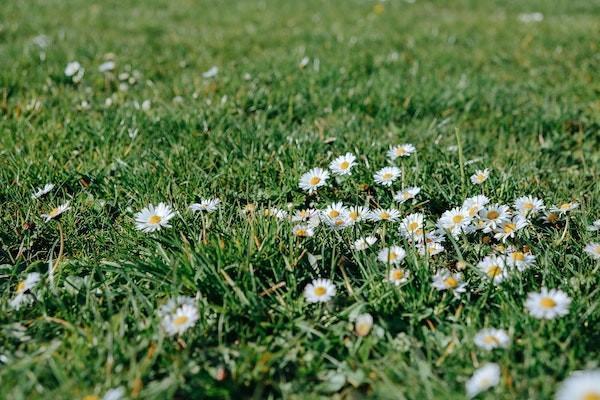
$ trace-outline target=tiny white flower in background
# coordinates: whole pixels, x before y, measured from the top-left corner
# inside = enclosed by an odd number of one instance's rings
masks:
[[[333,174],[338,175],[350,175],[352,168],[355,164],[356,157],[351,153],[344,154],[346,155],[340,156],[335,159],[330,163],[329,167]]]
[[[299,186],[302,190],[306,191],[310,194],[314,192],[319,188],[325,185],[328,178],[329,178],[329,174],[327,171],[320,168],[314,168],[309,171],[301,176],[299,182]]]
[[[164,316],[162,320],[162,326],[166,333],[170,336],[180,335],[190,328],[194,326],[199,317],[197,307],[193,304],[183,304],[170,313]]]
[[[203,78],[207,78],[207,79],[216,77],[219,71],[219,68],[216,66],[212,66],[211,68],[203,73],[202,74]]]
[[[528,221],[524,217],[520,215],[515,215],[511,220],[501,223],[495,230],[494,237],[498,240],[502,240],[504,243],[508,238],[513,238],[516,234],[516,232],[522,229],[528,225]]]
[[[399,220],[400,214],[399,210],[393,209],[383,209],[379,209],[373,210],[369,213],[368,218],[371,221],[377,222],[381,221],[390,222],[395,222]]]
[[[579,203],[572,201],[574,202],[569,202],[563,203],[559,206],[553,205],[550,209],[551,212],[555,212],[559,214],[565,214],[579,207]]]
[[[32,302],[34,298],[30,292],[37,286],[41,279],[41,275],[38,272],[28,273],[24,280],[20,281],[17,285],[15,289],[15,295],[9,302],[9,306],[14,309],[19,310],[23,305],[27,305]]]
[[[594,231],[600,231],[600,219],[595,221],[594,221],[591,226],[590,224],[587,228],[588,231],[596,232]]]
[[[471,182],[476,185],[480,185],[484,183],[489,177],[490,172],[488,168],[487,168],[483,170],[477,170],[474,175],[473,174],[470,178]]]
[[[292,232],[295,236],[300,237],[311,237],[314,235],[314,231],[313,227],[307,224],[305,225],[297,225],[292,228]]]
[[[509,207],[505,205],[499,205],[495,204],[485,208],[479,211],[477,215],[482,222],[483,232],[488,233],[496,229],[500,225],[505,222],[510,220],[511,215]]]
[[[388,281],[393,284],[397,286],[407,282],[410,275],[410,271],[400,268],[392,268],[389,272],[387,278]]]
[[[118,388],[113,388],[108,390],[102,398],[102,400],[120,400],[125,398],[125,389],[122,387],[116,387]]]
[[[146,111],[150,110],[151,106],[151,101],[147,99],[142,102],[141,107],[142,110]]]
[[[381,249],[378,254],[378,260],[386,264],[395,265],[402,263],[406,255],[405,251],[402,247],[398,246],[392,246]]]
[[[396,167],[385,167],[374,173],[373,177],[376,183],[385,186],[391,186],[395,180],[399,178],[401,173],[400,169]]]
[[[555,400],[596,400],[600,399],[600,369],[593,370],[575,371],[561,383],[555,396]]]
[[[490,350],[498,348],[507,348],[510,343],[510,339],[508,335],[505,330],[500,329],[488,328],[480,330],[475,336],[474,341],[475,345],[481,349]]]
[[[475,371],[470,379],[466,383],[466,390],[468,398],[472,398],[476,396],[480,393],[489,389],[499,384],[500,380],[500,368],[498,364],[493,363],[489,363],[475,370]]]
[[[466,291],[467,283],[463,282],[463,277],[461,273],[452,273],[446,269],[442,269],[435,274],[433,278],[432,286],[439,291],[446,290],[451,290],[457,295]]]
[[[516,199],[514,206],[515,210],[521,215],[525,217],[531,217],[537,215],[541,211],[545,209],[543,200],[530,196],[523,196]]]
[[[400,157],[408,157],[416,151],[416,148],[411,144],[403,144],[401,145],[390,147],[391,148],[387,151],[387,155],[390,160],[393,161]]]
[[[544,17],[543,13],[537,12],[533,12],[531,13],[522,13],[518,15],[518,18],[520,22],[527,23],[537,23],[543,21]]]
[[[503,281],[508,275],[508,271],[503,258],[495,255],[487,256],[482,260],[478,263],[477,268],[488,278],[493,281],[493,283],[497,284]]]
[[[73,62],[69,62],[65,68],[64,72],[65,76],[71,78],[73,82],[77,83],[81,81],[84,75],[85,71],[85,70],[78,61],[73,61]]]
[[[439,228],[443,231],[449,231],[454,237],[466,231],[467,227],[471,224],[472,218],[468,214],[467,210],[458,207],[444,212],[439,219],[437,224]]]
[[[394,196],[394,200],[399,203],[401,204],[409,200],[411,200],[415,199],[418,194],[420,193],[421,189],[418,187],[409,187],[405,189],[397,192]]]
[[[571,300],[568,295],[560,290],[543,288],[539,293],[529,293],[525,305],[528,310],[535,318],[542,319],[553,319],[557,317],[567,315],[569,311]]]
[[[470,217],[475,217],[490,201],[488,197],[484,195],[478,195],[465,199],[461,208],[466,210]]]
[[[348,218],[354,223],[360,222],[365,219],[369,216],[370,212],[369,208],[361,206],[353,206],[355,207],[351,207],[348,211]]]
[[[333,298],[336,293],[336,288],[334,284],[328,279],[316,279],[306,286],[304,290],[304,296],[308,302],[312,303],[319,302],[326,302]]]
[[[55,185],[51,183],[47,183],[49,184],[45,184],[43,187],[37,188],[35,189],[32,195],[32,198],[37,199],[43,196],[51,191],[55,186]]]
[[[521,272],[530,267],[535,265],[535,261],[536,257],[529,252],[517,251],[511,251],[507,253],[506,262],[508,266],[517,268]]]
[[[280,208],[274,207],[270,207],[272,208],[266,209],[263,211],[263,215],[267,217],[273,217],[279,219],[285,219],[289,216],[287,211]]]
[[[70,209],[69,204],[69,202],[67,202],[55,208],[54,208],[49,212],[46,214],[41,214],[41,217],[45,219],[45,222],[49,222],[51,220],[56,218],[66,211]]]
[[[169,228],[172,226],[167,223],[176,215],[169,205],[161,202],[156,206],[152,205],[152,204],[143,209],[135,215],[135,224],[137,229],[144,232],[149,233],[157,231],[163,228]]]
[[[377,238],[373,236],[367,236],[357,239],[354,243],[354,249],[357,251],[362,251],[367,249],[377,242]]]
[[[357,336],[362,337],[367,336],[371,330],[373,325],[373,319],[372,315],[368,313],[358,315],[355,321],[355,332]]]
[[[116,65],[114,61],[110,61],[110,60],[100,64],[98,68],[99,72],[103,73],[113,71]]]
[[[221,201],[217,198],[208,198],[206,199],[201,199],[199,203],[194,203],[189,206],[189,209],[194,212],[199,211],[204,212],[211,213],[217,210]]]
[[[427,242],[427,241],[423,243],[419,243],[417,246],[417,250],[419,254],[424,256],[427,255],[431,257],[435,256],[436,255],[445,251],[445,250],[442,244],[438,242]]]
[[[590,255],[593,259],[600,260],[600,243],[596,243],[592,242],[592,243],[587,244],[584,249],[584,251]]]

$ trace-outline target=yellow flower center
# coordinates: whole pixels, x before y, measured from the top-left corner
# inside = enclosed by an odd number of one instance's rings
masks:
[[[595,392],[592,391],[588,392],[587,392],[583,395],[582,400],[600,400],[600,394],[599,392]]]
[[[305,217],[306,219],[309,215],[308,212],[309,211],[303,210],[299,212],[299,216],[304,219]]]
[[[330,210],[329,213],[329,217],[334,218],[338,217],[340,214],[340,212],[336,210]]]
[[[564,211],[564,210],[568,210],[571,206],[571,203],[565,203],[560,205],[560,209]]]
[[[485,181],[486,177],[484,174],[478,174],[476,178],[478,182],[482,182]]]
[[[340,226],[344,224],[344,220],[340,219],[337,219],[335,222],[336,227],[337,226]]]
[[[56,208],[52,209],[49,213],[49,216],[53,218],[54,217],[58,215],[60,210],[57,206]]]
[[[307,236],[307,234],[306,230],[302,229],[297,229],[296,231],[296,235],[302,237]]]
[[[314,186],[319,184],[321,182],[321,178],[317,177],[318,176],[314,176],[310,179],[309,183]]]
[[[24,281],[20,281],[22,282],[19,282],[16,288],[16,292],[19,293],[21,293],[25,291],[26,287],[26,282]]]
[[[455,288],[458,284],[458,282],[454,277],[450,276],[443,281],[446,286],[450,288]]]
[[[462,222],[464,218],[463,216],[459,214],[452,217],[452,219],[453,223],[458,224]]]
[[[356,211],[351,211],[349,214],[349,218],[354,221],[356,221],[359,217],[359,213]]]
[[[327,291],[326,288],[322,286],[319,286],[314,288],[314,294],[319,297],[320,297],[326,294]]]
[[[592,250],[594,253],[599,254],[600,254],[600,245],[597,245],[593,247]]]
[[[95,395],[87,395],[83,397],[82,400],[99,400],[100,398],[99,396]]]
[[[349,163],[348,161],[342,161],[344,162],[340,163],[339,168],[343,170],[344,170],[348,169],[350,164]]]
[[[387,172],[382,175],[383,180],[388,180],[392,179],[393,175],[392,173]]]
[[[396,253],[392,251],[390,251],[388,255],[388,259],[389,261],[393,261],[397,259],[398,257]]]
[[[406,154],[406,151],[404,147],[398,147],[397,149],[396,147],[395,154],[398,156],[402,156]]]
[[[516,225],[512,223],[508,223],[504,225],[503,230],[504,232],[508,234],[514,232],[516,228]]]
[[[412,222],[408,225],[408,229],[411,233],[412,232],[416,231],[419,227],[419,223],[417,222]]]
[[[534,204],[530,202],[527,202],[523,204],[523,208],[527,210],[530,210],[534,208]]]
[[[541,299],[539,303],[542,308],[549,309],[556,307],[557,304],[555,300],[550,297],[545,297]]]
[[[380,213],[380,218],[383,220],[388,220],[391,216],[388,212],[384,211]]]
[[[412,198],[412,194],[409,192],[406,191],[402,193],[402,197],[404,200],[408,200],[408,199]]]
[[[189,318],[187,316],[183,315],[178,317],[173,320],[173,323],[178,326],[182,325],[188,322]]]
[[[148,222],[148,223],[153,224],[157,224],[161,222],[162,218],[158,215],[153,215],[149,217]]]
[[[558,220],[558,215],[554,213],[549,213],[547,216],[547,218],[548,222],[553,223],[557,222]]]
[[[488,335],[484,337],[483,342],[487,344],[499,345],[499,340],[494,336],[492,335]]]
[[[493,265],[488,269],[487,273],[490,278],[493,278],[501,274],[502,273],[502,269],[497,265]]]
[[[497,211],[493,210],[492,210],[487,213],[487,218],[491,220],[498,218],[500,214]]]
[[[519,251],[512,254],[512,256],[513,260],[518,261],[523,261],[525,260],[525,256],[524,253]]]
[[[392,272],[393,279],[396,280],[401,280],[404,276],[404,272],[401,270],[397,269]]]

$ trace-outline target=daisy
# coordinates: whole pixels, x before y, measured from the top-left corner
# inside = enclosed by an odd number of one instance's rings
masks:
[[[369,207],[355,206],[351,207],[348,211],[348,218],[354,223],[360,222],[368,217],[370,213]]]
[[[340,217],[348,217],[349,212],[347,207],[346,207],[340,202],[336,202],[338,203],[333,203],[326,208],[326,209],[321,212],[323,216],[327,218],[334,219]]]
[[[555,396],[555,400],[595,400],[600,399],[600,370],[577,371],[573,372],[569,377],[562,382]]]
[[[52,209],[51,211],[46,214],[41,214],[41,218],[45,218],[45,222],[49,222],[51,220],[56,218],[66,211],[70,209],[69,202],[67,202],[57,207]]]
[[[373,317],[368,313],[358,315],[355,321],[355,332],[357,336],[363,337],[369,334],[372,328],[373,324]]]
[[[371,211],[369,214],[368,219],[375,222],[383,221],[390,222],[395,222],[399,220],[400,214],[399,210],[393,209],[380,209],[382,208]]]
[[[395,265],[402,263],[406,255],[405,251],[402,247],[398,246],[392,246],[381,249],[378,255],[378,260],[386,264]]]
[[[530,196],[523,196],[516,199],[515,202],[514,207],[521,216],[528,217],[534,216],[545,208],[543,200]]]
[[[535,261],[536,257],[529,252],[519,251],[516,250],[508,252],[506,259],[506,262],[508,266],[517,268],[518,271],[522,272],[526,269],[534,265],[535,265]]]
[[[415,145],[409,144],[403,144],[401,145],[393,146],[387,151],[387,155],[390,160],[393,161],[400,157],[408,157],[416,151]]]
[[[496,229],[500,225],[505,222],[509,221],[511,216],[509,207],[505,205],[497,205],[495,204],[479,211],[478,216],[482,223],[483,228],[483,232],[488,233]]]
[[[421,189],[418,187],[409,187],[399,192],[397,192],[394,196],[394,200],[399,203],[401,204],[409,200],[411,200],[415,199],[418,194],[420,193]]]
[[[463,282],[463,278],[461,273],[457,273],[453,274],[446,269],[443,269],[436,273],[436,274],[433,278],[432,286],[439,291],[446,290],[452,290],[456,296],[457,295],[466,291],[467,282]]]
[[[528,310],[535,318],[542,319],[553,319],[557,317],[567,315],[569,311],[571,300],[568,295],[560,290],[554,289],[549,290],[546,288],[542,288],[540,293],[529,293],[525,305]]]
[[[482,349],[488,350],[492,350],[496,348],[507,348],[510,343],[510,339],[508,335],[505,330],[499,329],[490,328],[481,330],[474,336],[474,342],[476,346]]]
[[[301,176],[299,182],[299,187],[303,190],[311,194],[321,187],[325,185],[328,178],[329,178],[329,174],[327,171],[320,168],[314,168],[309,171]]]
[[[407,270],[399,268],[394,268],[389,271],[387,280],[391,283],[397,286],[407,282],[410,274]]]
[[[377,238],[373,236],[367,236],[357,239],[354,243],[354,249],[357,251],[362,251],[367,249],[377,242]]]
[[[272,207],[263,211],[263,215],[267,217],[273,217],[277,219],[286,219],[288,216],[288,212],[285,210],[276,207]]]
[[[334,284],[328,279],[316,279],[307,285],[304,290],[304,296],[308,302],[312,303],[319,302],[326,302],[333,298],[336,293],[336,288]]]
[[[528,221],[520,215],[516,215],[509,221],[504,222],[497,227],[494,232],[495,232],[494,236],[496,240],[502,240],[504,243],[508,238],[512,238],[515,236],[516,232],[522,229],[528,225]]]
[[[409,240],[419,242],[423,240],[423,221],[424,217],[422,213],[413,213],[405,217],[401,222],[399,227],[399,231],[402,236]]]
[[[41,279],[41,274],[34,272],[27,274],[26,278],[18,283],[15,289],[15,295],[9,302],[10,307],[16,310],[20,309],[21,306],[30,304],[34,300],[34,296],[30,293],[38,284]]]
[[[552,206],[550,210],[559,214],[565,214],[579,207],[579,203],[574,201],[572,202],[568,202],[560,204],[562,205],[556,206],[557,205]]]
[[[396,167],[385,167],[374,173],[373,177],[376,183],[385,186],[391,186],[395,180],[399,178],[401,173],[400,169]]]
[[[195,306],[195,299],[192,297],[181,296],[177,296],[168,300],[167,303],[163,304],[157,311],[160,318],[163,318],[174,313],[176,309],[184,305]]]
[[[559,213],[552,211],[548,211],[540,218],[544,223],[549,224],[556,224],[560,219]]]
[[[198,311],[196,306],[192,304],[183,304],[172,312],[165,315],[162,320],[162,326],[166,333],[170,336],[180,335],[190,328],[194,326],[199,317]]]
[[[346,153],[344,156],[340,156],[335,159],[330,163],[329,167],[333,174],[342,176],[343,175],[351,175],[351,169],[355,164],[356,157],[351,153]]]
[[[472,376],[466,383],[466,390],[468,398],[472,398],[476,396],[480,393],[489,389],[499,384],[500,380],[500,368],[498,364],[494,363],[488,363],[476,370]]]
[[[587,229],[589,231],[600,231],[600,219],[593,222],[592,225],[588,226]]]
[[[319,225],[320,221],[319,217],[319,213],[317,210],[308,208],[310,209],[297,210],[291,218],[292,222],[306,222],[309,226],[315,227]]]
[[[150,204],[135,215],[135,223],[137,229],[147,233],[158,231],[164,227],[169,228],[172,226],[167,223],[176,215],[169,205],[161,202],[156,206]]]
[[[490,172],[488,168],[487,168],[483,170],[477,170],[474,175],[473,174],[470,178],[471,182],[476,185],[480,185],[484,183],[489,177]]]
[[[462,208],[465,209],[470,217],[475,217],[490,201],[488,197],[484,195],[478,195],[473,197],[467,198],[463,203]]]
[[[486,256],[483,260],[479,262],[477,266],[480,271],[496,284],[502,282],[508,275],[508,270],[505,263],[504,259],[495,255]]]
[[[426,243],[421,243],[417,245],[417,251],[418,251],[420,255],[427,255],[431,257],[435,256],[436,255],[445,251],[444,246],[437,242],[424,242]]]
[[[466,231],[472,219],[464,209],[458,207],[444,212],[441,216],[437,223],[438,227],[444,231],[448,231],[454,236]]]
[[[297,225],[292,228],[292,232],[295,236],[300,237],[311,237],[315,234],[314,233],[313,227],[307,224],[308,225]]]
[[[327,216],[323,217],[323,221],[325,225],[333,229],[338,230],[346,228],[353,225],[353,221],[349,219],[348,214],[343,214],[339,216],[334,218],[327,217]]]
[[[199,211],[203,211],[209,213],[211,213],[217,210],[220,203],[220,199],[216,198],[210,198],[208,199],[201,199],[200,203],[196,203],[189,205],[189,209],[194,212]]]
[[[85,71],[85,70],[81,65],[79,62],[75,61],[68,63],[64,71],[65,76],[69,78],[75,83],[77,83],[81,81],[84,75]]]
[[[592,243],[587,244],[584,249],[584,251],[590,255],[593,259],[600,260],[600,243],[596,243],[592,242]]]
[[[42,187],[38,188],[36,188],[32,194],[32,199],[37,199],[43,196],[51,191],[55,186],[51,183],[48,183]]]

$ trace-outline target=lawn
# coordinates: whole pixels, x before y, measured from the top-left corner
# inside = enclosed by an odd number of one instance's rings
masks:
[[[482,399],[599,399],[600,356],[600,232],[592,227],[600,217],[600,2],[587,0],[325,1],[57,0],[3,1],[0,13],[0,399],[187,399],[292,398],[464,399],[470,394]],[[324,169],[345,153],[352,153],[347,171],[307,178],[304,191],[298,181],[315,167]],[[356,223],[339,203],[373,209]],[[514,202],[525,195],[544,201],[525,212]],[[413,144],[402,157],[388,156],[391,146]],[[411,237],[405,218],[413,215],[421,229]],[[378,240],[364,250],[354,242],[369,235]],[[477,207],[471,215],[464,201],[479,194]],[[146,207],[161,203],[169,209],[140,214]],[[588,382],[577,382],[571,372],[585,370]],[[409,187],[420,187],[414,199],[401,195]],[[395,167],[390,176],[373,176],[385,166]],[[496,227],[490,214],[497,204],[501,215]],[[489,172],[480,183],[469,179],[479,171]],[[31,195],[46,184],[55,185],[45,194]],[[311,208],[310,219],[294,213]],[[558,294],[546,295],[542,288],[561,290]],[[214,207],[202,199],[220,199]],[[68,202],[67,210],[50,210]]]

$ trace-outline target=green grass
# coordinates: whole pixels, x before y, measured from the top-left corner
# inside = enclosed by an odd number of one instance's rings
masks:
[[[586,243],[599,240],[585,227],[600,216],[600,166],[599,3],[594,1],[388,1],[379,15],[371,1],[106,1],[58,0],[21,2],[8,0],[0,8],[0,350],[0,397],[10,399],[74,399],[123,385],[128,396],[153,399],[222,398],[353,398],[464,399],[464,384],[476,367],[489,360],[502,365],[502,383],[480,398],[551,399],[559,383],[573,370],[597,368],[600,357],[598,264],[582,251]],[[392,192],[373,185],[372,172],[386,165],[385,152],[390,144],[414,143],[417,155],[402,161],[404,185],[422,186],[422,204],[400,206],[403,215],[418,209],[433,223],[441,213],[482,191],[461,178],[455,131],[459,130],[468,178],[478,168],[491,167],[493,175],[481,190],[494,201],[510,204],[520,195],[534,194],[550,205],[574,199],[582,205],[556,226],[535,223],[514,244],[531,246],[538,265],[494,287],[480,278],[474,266],[491,249],[477,235],[456,243],[468,264],[469,291],[459,299],[431,288],[431,278],[438,268],[453,266],[459,256],[448,241],[445,252],[428,261],[409,252],[405,265],[413,276],[401,289],[383,281],[386,268],[376,261],[376,249],[358,255],[348,247],[359,234],[372,232],[373,224],[336,233],[320,227],[314,237],[300,241],[291,235],[291,224],[262,216],[259,211],[272,206],[300,208],[312,201],[320,208],[335,200],[351,204],[373,201],[392,206]],[[326,167],[335,155],[353,151],[361,162],[350,179],[308,197],[297,188],[298,176],[314,166]],[[196,296],[201,320],[178,341],[164,335],[155,311],[169,298],[180,295]],[[527,293],[543,286],[565,290],[573,299],[568,316],[542,323],[528,315],[523,306]],[[168,202],[181,212],[170,229],[147,235],[134,229],[133,215],[149,203]],[[16,311],[7,306],[18,282],[29,272],[46,273],[63,248],[53,285],[44,281],[33,304]],[[315,277],[330,277],[338,286],[338,294],[329,305],[308,305],[302,298],[303,287]],[[514,342],[509,349],[485,352],[474,347],[472,338],[479,329],[491,326],[508,329]],[[199,196],[219,196],[224,203],[219,212],[202,218],[185,211]],[[371,335],[359,339],[352,333],[351,316],[362,311],[372,313],[376,323]],[[81,85],[72,84],[64,75],[64,67],[76,59],[87,69]],[[40,214],[69,199],[72,207],[59,221],[43,222]],[[136,70],[140,77],[127,91],[119,91],[117,73]],[[97,70],[109,52],[115,55],[116,73],[108,78]],[[58,188],[39,200],[31,199],[31,189],[52,181]],[[542,23],[521,23],[517,15],[537,10],[545,15]],[[52,40],[45,50],[31,42],[40,33]],[[201,74],[214,65],[220,67],[216,79],[204,79]],[[84,277],[80,291],[69,287],[67,277]],[[388,227],[385,241],[401,243],[394,227]],[[258,212],[243,216],[239,209],[254,203]],[[150,99],[149,111],[134,106]],[[313,268],[308,253],[319,257]]]

